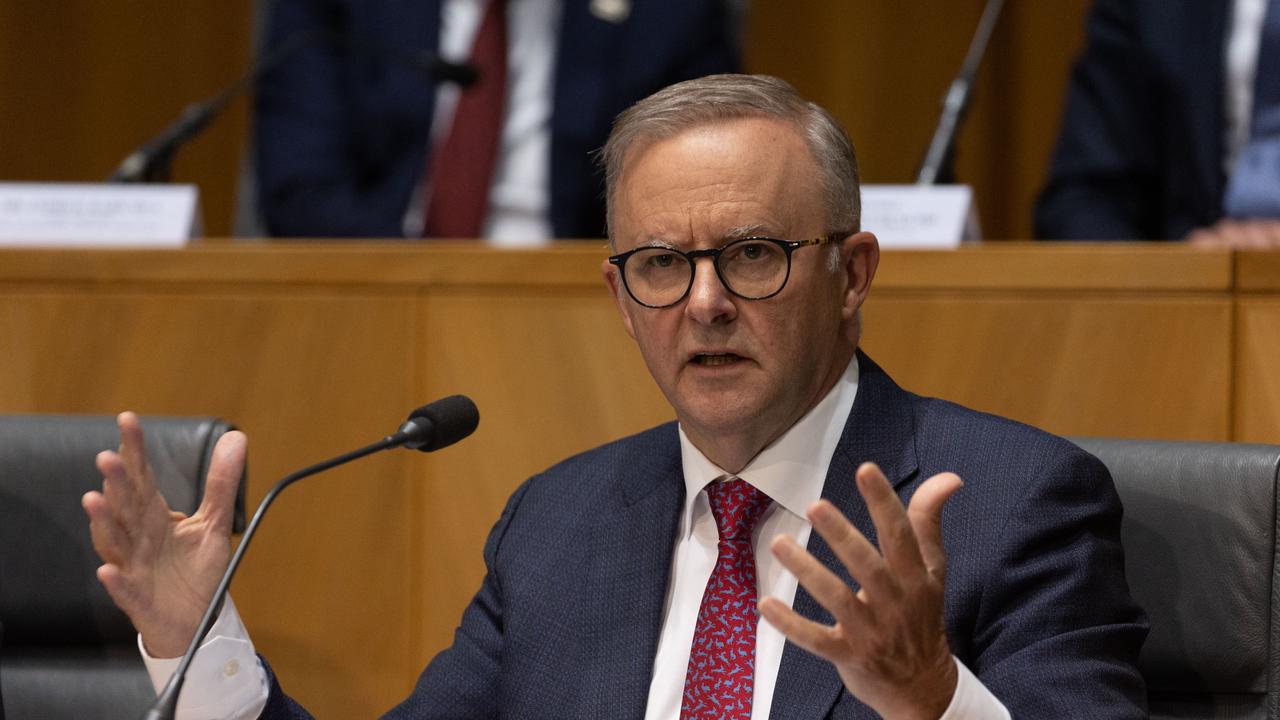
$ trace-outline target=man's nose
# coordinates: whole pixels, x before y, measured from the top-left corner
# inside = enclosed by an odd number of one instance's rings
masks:
[[[736,306],[729,291],[720,280],[711,258],[703,257],[694,260],[694,273],[685,312],[696,321],[703,324],[711,324],[728,321],[736,317]]]

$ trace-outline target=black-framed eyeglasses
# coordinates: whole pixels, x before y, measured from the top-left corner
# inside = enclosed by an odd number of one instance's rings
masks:
[[[735,240],[721,247],[685,252],[670,247],[644,246],[609,257],[609,262],[618,267],[626,290],[636,302],[649,308],[666,308],[681,302],[692,288],[696,259],[710,257],[717,275],[725,287],[736,296],[750,300],[766,299],[780,293],[789,279],[792,253],[799,248],[815,246],[842,239],[848,233],[833,233],[826,236],[810,240],[788,241],[765,237],[748,237]]]

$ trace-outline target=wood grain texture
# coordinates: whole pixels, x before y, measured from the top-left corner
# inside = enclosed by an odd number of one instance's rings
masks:
[[[1280,293],[1280,252],[1272,251],[1243,251],[1236,254],[1236,272],[1238,289],[1244,292]]]
[[[1170,439],[1227,440],[1231,436],[1231,301],[1227,297],[1200,299],[1147,294],[1083,297],[1053,292],[994,295],[974,293],[961,298],[954,295],[887,292],[873,298],[866,307],[863,346],[907,388],[1041,427],[1057,434]]]
[[[876,289],[989,290],[1153,291],[1172,290],[1184,292],[1205,291],[1227,292],[1232,286],[1232,254],[1224,250],[1204,250],[1179,246],[1164,248],[1148,244],[1114,243],[1087,244],[988,243],[963,247],[953,251],[897,251],[886,253],[876,275]]]
[[[1237,308],[1239,330],[1237,336],[1235,402],[1237,408],[1235,434],[1236,439],[1247,442],[1280,443],[1280,293],[1274,293],[1267,297],[1242,299]]]
[[[97,182],[103,180],[124,157],[175,119],[186,104],[208,98],[238,77],[246,68],[252,45],[250,2],[166,2],[162,0],[131,0],[121,3],[98,0],[64,0],[52,3],[15,1],[0,3],[0,123],[0,180]],[[243,98],[177,155],[173,179],[199,185],[206,227],[214,235],[228,234],[242,147],[247,129],[248,102]]]

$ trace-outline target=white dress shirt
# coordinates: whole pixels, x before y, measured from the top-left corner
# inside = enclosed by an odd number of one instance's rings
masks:
[[[1267,0],[1234,0],[1225,49],[1224,73],[1225,132],[1223,167],[1228,177],[1233,173],[1238,156],[1247,143],[1250,135],[1256,72],[1267,5]]]
[[[779,533],[789,534],[804,546],[812,529],[803,512],[820,497],[829,466],[857,393],[858,369],[856,358],[833,388],[805,417],[756,457],[736,476],[755,486],[774,500],[753,532],[760,596],[772,595],[791,605],[798,583],[767,550],[768,543]],[[718,534],[704,490],[707,484],[730,476],[695,449],[681,429],[680,440],[687,493],[676,544],[645,720],[677,720],[679,714],[684,682],[699,604],[715,563]],[[177,720],[252,720],[264,708],[269,692],[265,672],[230,598],[191,665],[178,707]],[[753,719],[764,720],[769,714],[786,638],[764,620],[758,624],[753,707]],[[940,720],[1008,720],[1009,712],[958,659],[958,682],[952,702]],[[160,692],[179,660],[150,658],[139,637],[139,646],[155,689]]]
[[[490,190],[489,205],[482,234],[492,244],[503,246],[544,244],[553,234],[550,218],[550,127],[562,0],[521,0],[508,3],[507,97],[500,143]],[[439,52],[441,59],[462,64],[467,61],[488,0],[445,0],[442,7]],[[430,141],[434,147],[447,138],[461,88],[449,82],[437,86]],[[421,236],[425,223],[425,199],[428,194],[425,186],[415,190],[404,220],[405,236]]]

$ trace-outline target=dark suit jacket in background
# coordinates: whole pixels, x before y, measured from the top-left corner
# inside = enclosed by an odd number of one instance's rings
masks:
[[[953,651],[1018,718],[1146,718],[1145,688],[1135,665],[1147,624],[1128,594],[1119,539],[1121,506],[1104,465],[1064,440],[1019,424],[905,392],[865,356],[860,356],[861,378],[855,402],[822,492],[874,541],[874,527],[852,479],[861,462],[877,461],[905,502],[923,480],[941,471],[957,471],[967,484],[944,506],[943,533],[949,561],[946,585],[946,621]],[[526,482],[511,499],[485,545],[487,576],[464,616],[452,646],[429,663],[411,696],[388,714],[387,718],[643,718],[684,492],[679,440],[674,423],[575,456]],[[785,648],[771,713],[772,718],[872,718],[877,716],[847,693],[832,665],[789,643]],[[282,693],[276,680],[263,717],[277,720],[309,717]],[[793,605],[802,615],[830,623],[826,612],[801,587]],[[809,550],[852,584],[827,545],[814,532]]]
[[[1110,240],[1143,239],[1181,239],[1192,229],[1213,224],[1221,217],[1224,186],[1224,46],[1231,8],[1230,0],[1097,0],[1087,23],[1086,47],[1076,66],[1069,87],[1060,138],[1036,212],[1036,235],[1046,239]]]
[[[256,97],[254,139],[259,209],[271,234],[289,236],[399,237],[412,192],[425,171],[436,88],[424,72],[375,49],[358,51],[316,43],[261,79]],[[589,0],[564,0],[554,74],[550,170],[550,218],[556,238],[604,237],[603,181],[590,154],[604,143],[615,115],[638,100],[676,81],[737,69],[736,41],[723,0],[634,0],[627,20],[616,24],[595,18],[589,10]],[[439,46],[441,0],[276,0],[268,22],[266,47],[276,47],[309,29],[323,29],[336,37],[435,55]]]

